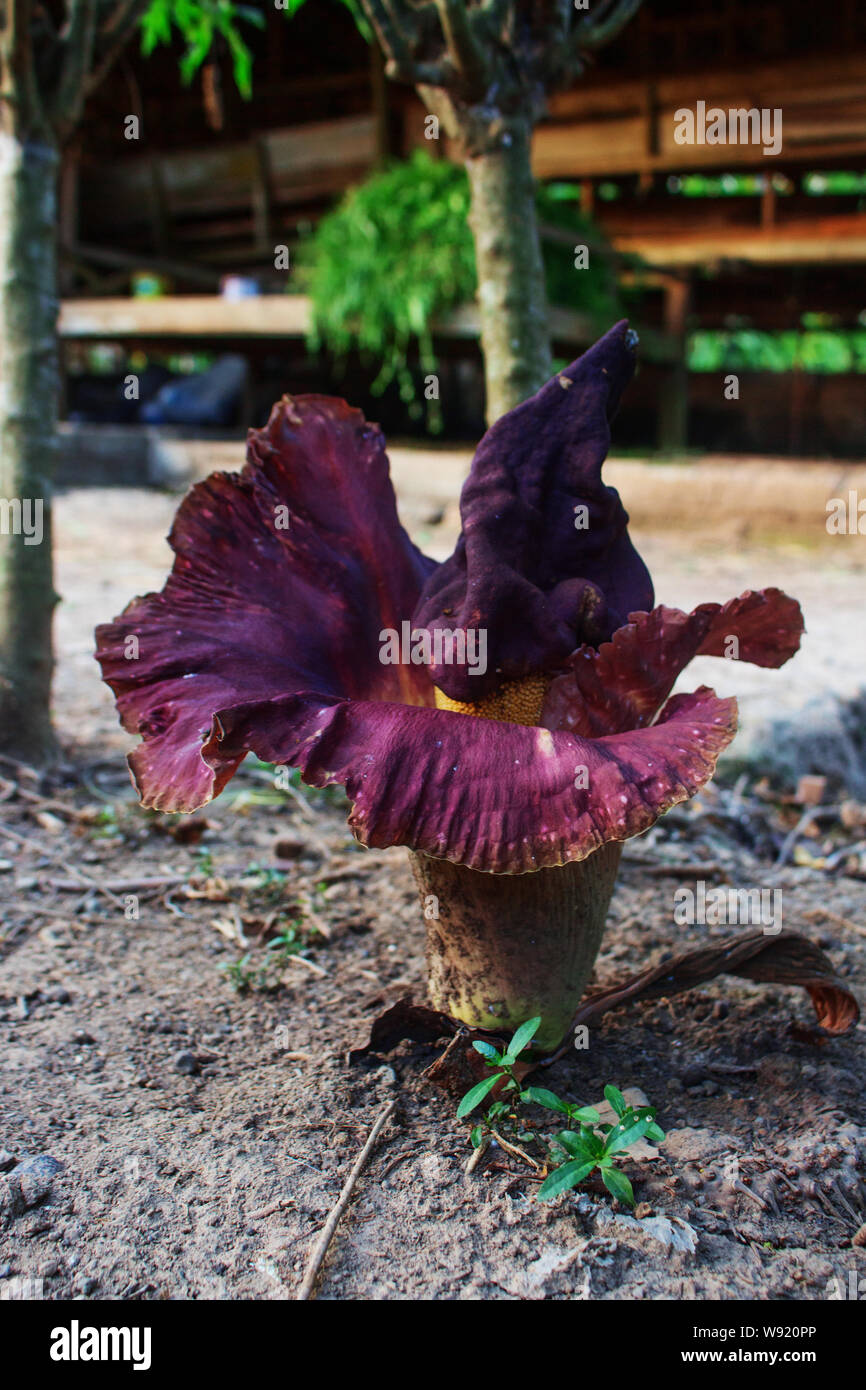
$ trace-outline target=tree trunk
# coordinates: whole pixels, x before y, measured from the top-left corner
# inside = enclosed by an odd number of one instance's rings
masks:
[[[536,392],[553,375],[543,266],[537,224],[531,163],[531,121],[511,119],[499,137],[480,153],[470,154],[466,160],[472,195],[471,224],[476,252],[482,347],[485,361],[488,424]]]
[[[51,496],[58,392],[56,227],[59,156],[56,147],[46,140],[19,140],[12,134],[0,133],[0,747],[25,761],[44,762],[54,747],[50,716],[50,689],[53,663],[51,633],[53,608],[57,600],[53,585],[51,531]]]
[[[534,1041],[543,1050],[553,1050],[562,1042],[590,979],[600,944],[619,865],[622,845],[611,841],[584,860],[518,875],[484,873],[460,864],[411,852],[410,857],[426,921],[428,988],[432,1006],[473,1027],[512,1034],[520,1024],[540,1014],[542,1022]]]

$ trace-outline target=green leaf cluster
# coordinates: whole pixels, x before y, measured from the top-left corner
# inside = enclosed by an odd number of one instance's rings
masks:
[[[299,270],[312,300],[313,322],[310,344],[314,351],[324,346],[339,359],[354,351],[379,369],[372,389],[378,394],[395,382],[413,418],[424,413],[409,356],[416,351],[423,377],[436,372],[432,332],[434,322],[474,298],[477,282],[474,247],[469,224],[470,192],[465,169],[419,149],[407,160],[393,163],[350,190],[330,213],[323,217],[299,253]],[[555,184],[538,187],[537,209],[540,226],[553,228],[564,235],[542,241],[549,303],[587,313],[598,326],[607,326],[620,312],[614,268],[601,236],[580,212],[573,185]],[[576,270],[574,245],[590,245],[590,268]],[[427,400],[427,423],[432,430],[442,429],[437,400]]]
[[[743,328],[735,330],[699,330],[690,335],[687,358],[689,370],[694,372],[753,371],[776,373],[790,372],[796,369],[817,374],[866,373],[866,329],[815,329],[768,331]]]
[[[142,19],[142,50],[145,55],[151,54],[157,46],[170,44],[176,31],[186,45],[180,64],[183,82],[189,83],[207,58],[218,37],[224,41],[231,55],[234,78],[238,90],[246,100],[252,94],[252,54],[243,36],[242,26],[246,24],[261,29],[265,28],[265,17],[259,8],[249,4],[240,4],[232,0],[152,0]]]
[[[655,1121],[656,1110],[650,1106],[635,1108],[627,1103],[619,1089],[609,1083],[603,1092],[617,1119],[613,1124],[603,1121],[596,1108],[567,1102],[548,1089],[532,1086],[522,1088],[513,1070],[541,1023],[540,1016],[521,1024],[503,1053],[485,1041],[474,1041],[473,1046],[482,1056],[491,1073],[466,1093],[457,1109],[457,1119],[467,1118],[497,1086],[499,1098],[488,1107],[484,1123],[475,1125],[470,1138],[477,1149],[488,1134],[498,1138],[493,1126],[509,1114],[516,1121],[515,1108],[532,1104],[565,1117],[569,1126],[555,1133],[547,1157],[549,1172],[536,1195],[538,1200],[547,1201],[579,1185],[597,1168],[609,1193],[623,1203],[634,1207],[634,1194],[628,1177],[616,1166],[617,1158],[642,1137],[661,1143],[666,1135]],[[537,1133],[523,1130],[516,1136],[523,1142],[542,1139]]]

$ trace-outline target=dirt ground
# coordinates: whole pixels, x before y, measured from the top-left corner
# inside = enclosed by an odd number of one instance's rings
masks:
[[[377,1115],[390,1099],[397,1103],[324,1262],[320,1299],[819,1299],[848,1296],[866,1274],[866,1219],[863,1025],[837,1039],[818,1033],[804,992],[723,977],[688,994],[611,1013],[539,1083],[582,1103],[598,1102],[607,1081],[646,1092],[668,1137],[655,1156],[626,1164],[639,1204],[636,1218],[593,1183],[546,1206],[535,1201],[535,1172],[499,1148],[467,1176],[468,1128],[423,1074],[440,1047],[404,1043],[392,1054],[349,1066],[346,1057],[386,1006],[408,992],[423,998],[423,930],[405,852],[366,853],[351,839],[339,793],[276,792],[269,772],[248,764],[214,805],[182,823],[138,809],[122,763],[128,745],[91,657],[93,623],[115,615],[132,595],[161,585],[167,563],[163,537],[176,501],[156,492],[81,490],[60,497],[57,515],[59,581],[57,720],[65,757],[42,778],[0,763],[0,1297],[28,1276],[45,1298],[293,1298],[311,1245]],[[714,683],[721,693],[743,692],[744,739],[754,758],[738,788],[711,790],[627,847],[596,978],[607,983],[731,929],[673,925],[673,891],[702,871],[723,883],[783,889],[785,925],[814,938],[861,1000],[866,972],[866,861],[853,788],[831,781],[827,799],[855,806],[844,826],[834,814],[802,829],[778,868],[779,848],[804,811],[762,782],[771,760],[764,734],[778,716],[854,695],[862,679],[862,562],[793,545],[766,551],[654,535],[638,538],[662,601],[686,605],[777,582],[802,599],[809,631],[803,653],[781,673],[700,662],[685,684]],[[435,553],[448,553],[453,522],[407,498],[415,536]],[[262,943],[288,927],[296,937],[282,954]]]

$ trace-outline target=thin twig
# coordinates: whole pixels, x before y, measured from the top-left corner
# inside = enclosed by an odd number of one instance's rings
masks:
[[[310,1301],[317,1277],[338,1224],[347,1207],[359,1177],[374,1148],[379,1135],[396,1108],[396,1101],[391,1101],[385,1107],[376,1120],[364,1145],[349,1175],[337,1201],[329,1214],[321,1233],[309,1258],[304,1278],[296,1296],[296,1301]]]
[[[287,963],[300,965],[304,966],[313,973],[323,977],[327,976],[328,972],[316,963],[302,956],[295,954],[288,957]]]
[[[768,1208],[768,1203],[762,1199],[759,1195],[739,1180],[735,1180],[731,1185],[735,1190],[742,1193],[748,1197],[765,1212]]]
[[[464,1171],[466,1175],[471,1175],[480,1163],[490,1144],[490,1136],[485,1136],[479,1145],[473,1149],[473,1151],[464,1167]]]
[[[500,1146],[508,1152],[524,1161],[537,1171],[540,1171],[542,1165],[539,1164],[521,1149],[517,1146],[504,1139],[499,1132],[492,1128],[491,1133]]]
[[[637,866],[646,874],[653,877],[687,877],[706,878],[712,875],[722,875],[727,872],[722,865],[715,862],[702,863],[680,862],[648,862],[642,855],[628,854],[623,857],[623,867]]]
[[[810,923],[821,919],[825,920],[836,926],[849,929],[861,935],[866,937],[866,927],[846,917],[831,911],[825,907],[821,906],[802,913],[803,917]]]
[[[179,875],[148,878],[114,878],[102,880],[87,880],[95,888],[112,893],[152,892],[186,883],[186,877]],[[54,891],[65,892],[79,891],[82,885],[80,881],[64,878],[51,878],[46,881]]]
[[[35,852],[42,857],[55,862],[59,861],[66,862],[66,852],[52,851],[26,836],[5,827],[0,827],[0,834],[16,841]],[[83,885],[88,886],[93,890],[101,892],[118,907],[123,909],[124,905],[115,895],[111,889],[106,887],[96,880],[67,864],[68,871],[73,874],[78,881],[73,887],[73,891]]]
[[[820,805],[807,808],[795,826],[786,837],[774,866],[777,868],[783,866],[793,850],[796,841],[816,819],[837,819],[841,807],[837,805]]]

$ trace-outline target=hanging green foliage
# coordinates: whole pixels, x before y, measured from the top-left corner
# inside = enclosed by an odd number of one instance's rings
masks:
[[[324,217],[301,250],[300,265],[313,306],[312,349],[325,347],[339,359],[354,351],[379,368],[372,390],[379,393],[395,382],[413,417],[419,417],[427,406],[427,422],[432,431],[442,428],[438,401],[421,402],[411,363],[416,353],[422,376],[435,372],[432,324],[458,306],[473,301],[477,283],[474,249],[469,225],[470,193],[465,169],[419,149],[407,160],[388,166],[348,192],[333,211]],[[573,186],[561,184],[538,188],[538,221],[552,233],[543,241],[549,303],[585,312],[599,327],[607,327],[620,310],[613,264],[599,234],[579,212]],[[586,268],[576,268],[576,247],[587,245]]]
[[[208,56],[217,37],[222,37],[231,55],[235,83],[242,96],[248,99],[252,91],[252,54],[244,39],[241,25],[248,24],[261,29],[265,27],[265,17],[257,7],[228,0],[152,0],[142,19],[142,50],[145,55],[151,54],[157,46],[170,44],[176,30],[187,46],[180,62],[181,75],[184,82],[190,82]]]

